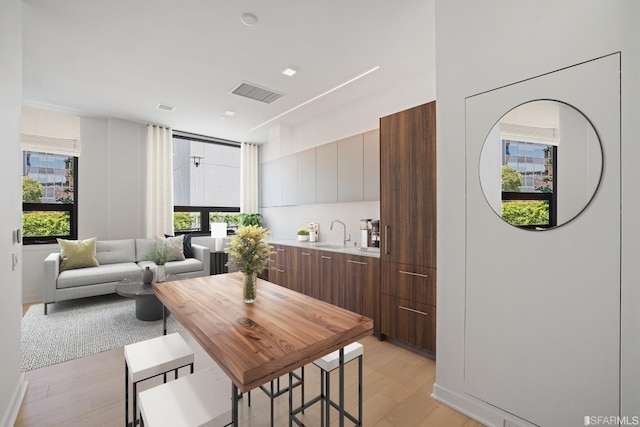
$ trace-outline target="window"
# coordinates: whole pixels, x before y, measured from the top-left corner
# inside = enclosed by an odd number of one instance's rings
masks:
[[[24,244],[56,243],[56,238],[77,239],[77,172],[78,158],[67,155],[30,151],[24,150],[22,154],[23,196],[23,210],[22,231]]]
[[[556,185],[557,145],[502,139],[502,148],[503,165],[502,172],[502,218],[510,224],[526,228],[546,228],[555,226],[557,222],[557,206],[555,189]]]
[[[176,233],[210,234],[212,222],[228,222],[233,227],[236,214],[240,212],[240,143],[174,131],[173,140],[174,211],[174,228]]]

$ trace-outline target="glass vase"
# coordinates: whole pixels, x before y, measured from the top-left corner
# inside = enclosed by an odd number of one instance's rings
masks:
[[[244,279],[244,288],[243,286],[244,302],[250,304],[254,302],[256,298],[257,282],[257,273],[247,273],[243,273]]]

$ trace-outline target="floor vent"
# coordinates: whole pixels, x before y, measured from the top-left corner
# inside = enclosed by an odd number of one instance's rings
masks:
[[[273,91],[269,89],[264,88],[251,83],[246,82],[242,82],[239,84],[230,91],[230,93],[245,97],[251,99],[266,103],[271,103],[276,100],[283,96],[284,94]]]

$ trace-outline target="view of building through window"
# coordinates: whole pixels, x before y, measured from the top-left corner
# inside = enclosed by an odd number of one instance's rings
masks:
[[[237,143],[179,133],[173,136],[173,147],[174,209],[174,227],[176,232],[210,233],[210,222],[229,222],[234,220],[229,216],[240,211],[240,147]]]
[[[557,149],[555,145],[523,141],[506,140],[502,139],[502,218],[512,225],[528,227],[549,227],[555,225],[556,211],[554,192],[554,171]]]
[[[23,151],[22,167],[23,181],[23,224],[22,231],[26,243],[46,243],[55,241],[55,237],[75,238],[77,231],[75,225],[75,186],[77,166],[77,158],[66,155],[28,151]]]

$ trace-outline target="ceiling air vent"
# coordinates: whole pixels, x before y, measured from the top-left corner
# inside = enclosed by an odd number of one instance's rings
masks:
[[[264,88],[251,83],[246,82],[242,82],[229,92],[234,94],[255,100],[266,103],[271,103],[284,95],[284,94],[273,91],[269,89]]]

